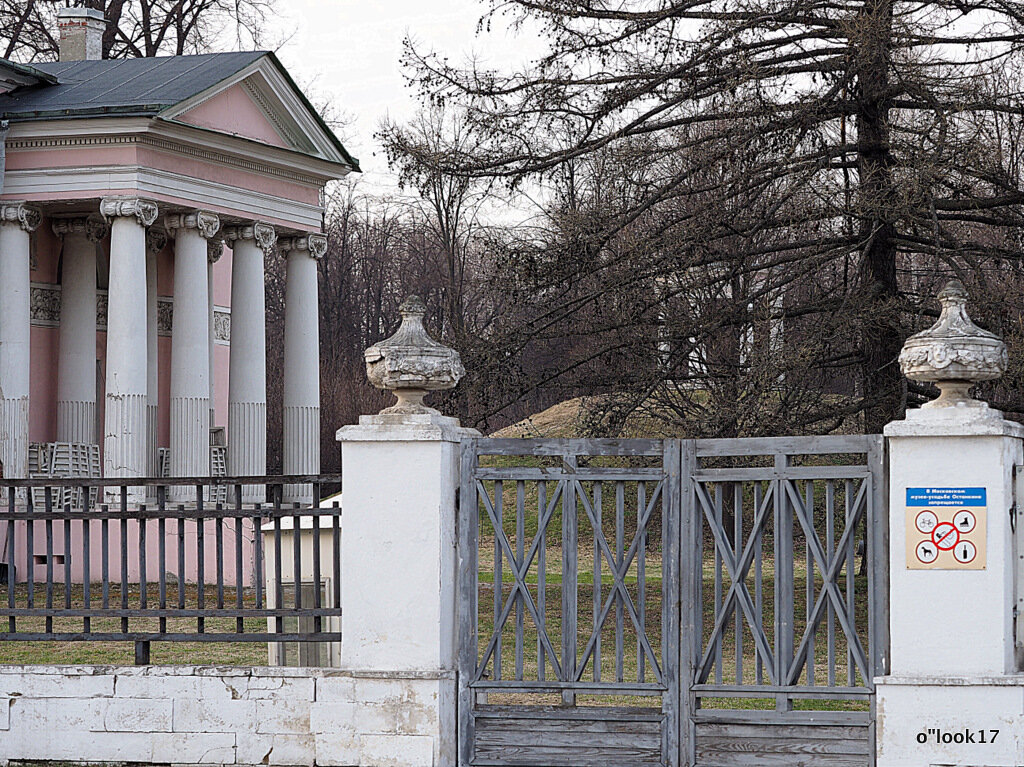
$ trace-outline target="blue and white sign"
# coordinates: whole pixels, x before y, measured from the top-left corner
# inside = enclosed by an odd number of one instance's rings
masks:
[[[966,507],[977,506],[982,507],[987,506],[986,488],[982,487],[912,487],[906,489],[906,505],[918,507],[937,506],[941,507],[950,506]]]

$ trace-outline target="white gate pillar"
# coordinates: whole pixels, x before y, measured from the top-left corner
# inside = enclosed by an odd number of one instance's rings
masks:
[[[307,235],[280,240],[277,247],[287,257],[285,310],[283,417],[283,474],[288,475],[314,475],[320,473],[320,406],[318,280],[317,263],[326,252],[327,240],[323,235]],[[312,504],[312,486],[307,484],[284,486],[283,502]]]
[[[96,245],[107,233],[106,222],[93,218],[56,219],[52,224],[54,233],[63,239],[61,306],[59,336],[57,415],[57,441],[62,442],[96,444],[96,422],[97,390],[96,384],[97,296],[97,272]]]
[[[156,220],[158,211],[156,203],[136,198],[106,198],[101,201],[101,212],[111,223],[110,263],[108,308],[104,432],[104,477],[143,477],[147,470],[148,323],[147,300],[147,253],[146,228]],[[137,488],[129,492],[130,501],[137,502],[142,499],[141,490]]]
[[[412,298],[403,305],[403,326],[394,337],[366,350],[369,379],[379,387],[395,390],[400,403],[374,416],[362,416],[358,425],[340,428],[344,476],[342,555],[342,633],[341,666],[353,675],[356,686],[354,700],[367,704],[378,698],[401,699],[419,713],[414,731],[395,736],[394,753],[399,753],[403,736],[429,736],[430,752],[419,754],[414,763],[448,767],[456,762],[456,621],[455,496],[459,481],[459,440],[479,433],[419,403],[426,390],[453,387],[464,373],[458,354],[430,340],[422,328],[422,304]],[[374,748],[387,748],[376,734],[355,732],[355,749],[362,756]],[[373,764],[372,755],[354,763]]]
[[[964,286],[954,281],[939,295],[944,309],[936,325],[908,340],[900,357],[901,367],[909,379],[939,384],[941,397],[884,429],[889,441],[890,639],[890,673],[876,679],[876,743],[878,767],[905,767],[934,764],[964,764],[1009,767],[1020,764],[1024,735],[1024,676],[1016,673],[1013,630],[1014,558],[1010,511],[1013,501],[1013,468],[1024,460],[1024,427],[966,395],[972,383],[999,377],[1006,368],[1006,349],[998,338],[974,326],[966,314]]]
[[[248,225],[226,227],[222,234],[232,249],[232,272],[231,293],[232,315],[232,339],[229,364],[229,381],[227,469],[230,476],[262,476],[266,474],[266,443],[267,421],[265,278],[264,259],[274,247],[277,237],[273,227],[258,221]],[[265,500],[262,486],[248,485],[243,487],[243,503],[253,503]]]
[[[170,393],[170,474],[174,477],[204,477],[210,474],[210,439],[209,264],[208,240],[220,229],[219,217],[202,210],[191,213],[167,215],[165,225],[175,236],[174,297],[176,310],[172,330]],[[194,498],[193,488],[177,488],[171,493],[174,499]]]
[[[30,321],[30,236],[42,220],[38,208],[19,202],[0,204],[0,463],[5,477],[24,478],[28,473],[30,371]]]

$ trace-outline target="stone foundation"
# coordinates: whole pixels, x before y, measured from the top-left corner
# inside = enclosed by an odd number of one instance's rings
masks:
[[[453,680],[402,674],[351,673],[337,670],[269,668],[52,666],[0,666],[0,767],[17,761],[104,762],[197,765],[320,765],[327,767],[433,767],[443,762],[442,753],[455,753],[455,732],[443,722],[454,720]]]

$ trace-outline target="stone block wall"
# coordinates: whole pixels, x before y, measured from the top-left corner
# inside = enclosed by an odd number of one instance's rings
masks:
[[[450,760],[455,751],[453,680],[407,674],[352,673],[335,670],[272,668],[49,666],[0,666],[0,767],[19,760],[142,763],[185,765],[292,765],[337,767],[432,767]]]

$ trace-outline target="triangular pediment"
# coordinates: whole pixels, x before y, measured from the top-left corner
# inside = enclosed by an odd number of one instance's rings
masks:
[[[310,151],[312,146],[302,140],[301,134],[290,137],[286,128],[281,125],[281,120],[262,104],[256,88],[245,81],[220,92],[176,117],[178,121],[228,134],[235,135],[279,147],[297,149],[299,144],[307,144],[303,149]]]
[[[325,160],[357,167],[357,163],[347,152],[274,57],[268,54],[248,67],[210,88],[163,111],[160,116],[164,119],[299,152]]]

